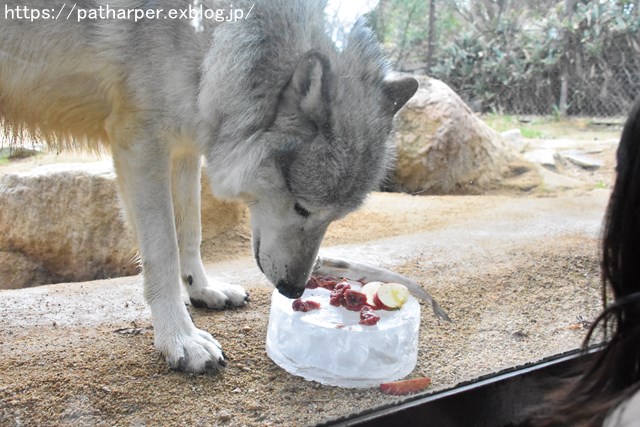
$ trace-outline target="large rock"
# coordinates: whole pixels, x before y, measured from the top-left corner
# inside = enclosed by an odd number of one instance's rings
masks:
[[[136,249],[134,239],[124,223],[116,188],[115,174],[109,161],[91,163],[61,164],[38,167],[28,172],[6,175],[0,179],[0,273],[0,288],[16,288],[65,281],[82,281],[137,274]],[[238,204],[221,202],[213,199],[207,187],[203,197],[203,234],[210,239],[247,219],[245,209]]]
[[[420,87],[417,92],[404,108],[399,116],[396,140],[398,151],[397,165],[392,179],[394,189],[416,194],[480,193],[492,186],[509,171],[507,165],[513,157],[513,150],[503,139],[501,135],[491,129],[477,117],[458,95],[443,82],[426,77],[419,77]]]
[[[28,172],[5,175],[0,181],[0,237],[0,250],[11,252],[20,259],[19,268],[21,275],[14,274],[18,269],[3,270],[0,274],[3,287],[20,287],[49,282],[88,280],[133,274],[137,270],[133,240],[121,218],[115,186],[115,177],[109,162],[97,163],[59,164],[35,168]],[[40,278],[28,275],[30,265],[32,272],[41,271]]]
[[[18,252],[0,251],[0,289],[15,289],[38,284],[49,283],[51,275],[42,266],[25,255]]]

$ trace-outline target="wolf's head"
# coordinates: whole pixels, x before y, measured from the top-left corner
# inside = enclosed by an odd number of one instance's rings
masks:
[[[241,142],[229,146],[226,141],[209,153],[209,172],[214,190],[220,196],[241,196],[250,208],[255,258],[260,268],[283,295],[293,298],[301,296],[311,271],[321,242],[329,224],[357,208],[369,192],[375,189],[384,177],[394,158],[394,151],[391,139],[394,115],[417,90],[418,82],[412,78],[389,80],[385,63],[372,34],[362,25],[353,30],[346,48],[342,52],[312,49],[297,57],[282,83],[268,118],[258,131],[254,130]],[[220,127],[224,133],[230,119],[221,114]],[[246,106],[254,112],[256,107]]]

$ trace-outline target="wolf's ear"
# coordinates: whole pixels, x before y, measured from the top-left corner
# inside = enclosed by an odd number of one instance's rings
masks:
[[[397,113],[408,101],[416,92],[419,86],[418,81],[412,77],[402,77],[404,78],[391,79],[385,80],[383,84],[383,90],[387,98],[392,102],[393,114]]]
[[[318,51],[312,50],[305,54],[299,62],[292,76],[286,96],[289,102],[293,101],[297,107],[301,109],[305,116],[313,122],[320,128],[324,127],[328,121],[329,107],[330,64],[328,58]]]

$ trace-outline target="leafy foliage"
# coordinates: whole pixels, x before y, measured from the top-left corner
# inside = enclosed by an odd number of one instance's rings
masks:
[[[610,115],[625,114],[640,91],[640,1],[618,0],[513,1],[509,0],[437,0],[435,64],[429,74],[446,82],[464,98],[478,105],[482,111],[504,112],[522,114],[552,114],[560,110],[563,78],[566,86],[567,113],[577,115]],[[376,28],[398,70],[424,72],[426,68],[424,61],[428,26],[428,2],[417,0],[382,0],[374,16]]]

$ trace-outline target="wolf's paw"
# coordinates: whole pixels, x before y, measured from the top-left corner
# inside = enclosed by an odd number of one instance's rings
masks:
[[[180,334],[170,337],[164,337],[156,336],[156,348],[166,359],[170,368],[176,370],[193,373],[216,373],[223,370],[226,366],[225,358],[220,345],[208,332],[192,327],[188,334]]]
[[[188,291],[191,303],[195,308],[223,309],[227,308],[240,307],[246,305],[249,300],[249,296],[241,286],[228,284],[211,280],[209,280],[209,283],[201,287],[189,287]]]

